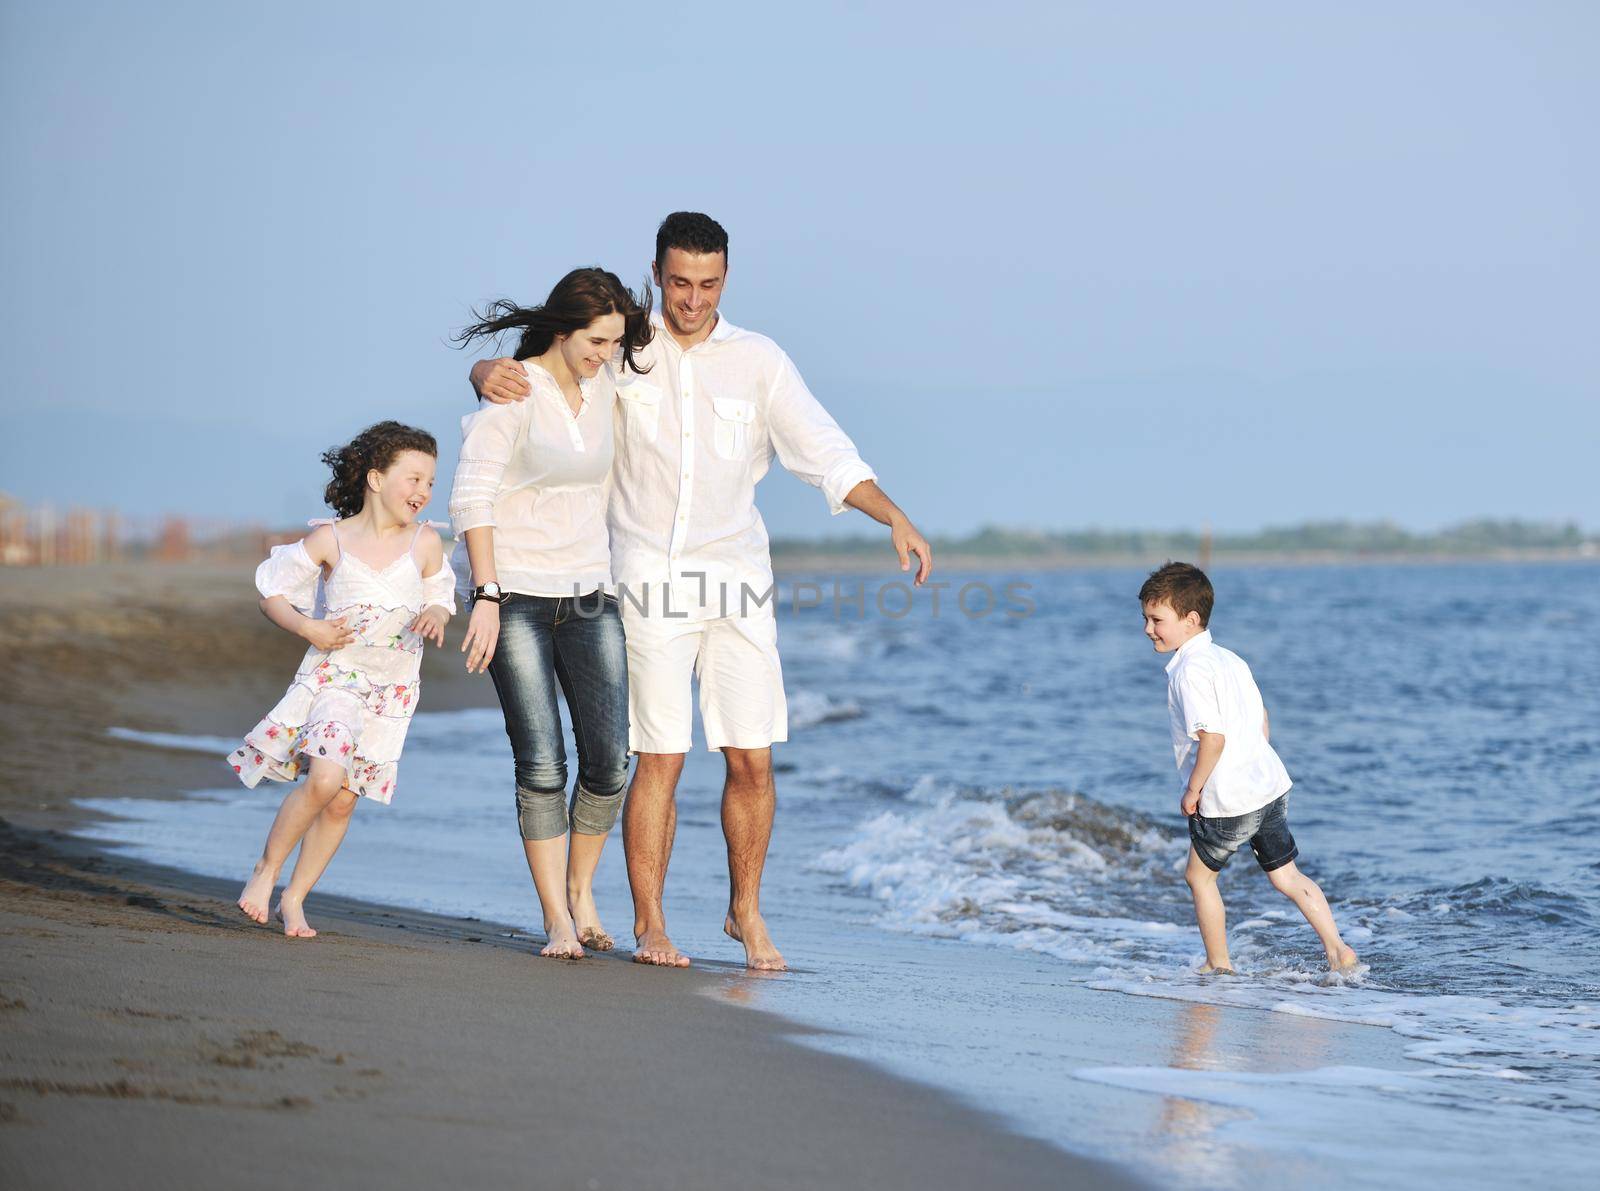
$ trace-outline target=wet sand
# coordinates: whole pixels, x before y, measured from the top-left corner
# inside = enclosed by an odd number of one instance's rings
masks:
[[[7,1187],[279,1186],[287,1179],[322,1179],[360,1186],[738,1187],[1123,1186],[1128,1176],[1020,1136],[943,1094],[787,1040],[802,1029],[781,1019],[710,999],[711,973],[645,970],[617,954],[576,963],[540,960],[493,925],[318,897],[319,939],[293,943],[235,912],[236,885],[108,856],[62,833],[81,813],[70,799],[102,793],[164,797],[216,782],[220,762],[106,738],[107,727],[231,736],[250,726],[279,696],[301,650],[256,612],[247,566],[127,566],[0,572],[0,737],[9,763],[0,790],[0,1024],[0,1185]],[[428,657],[422,698],[431,710],[494,703],[487,678],[465,676],[450,650]]]

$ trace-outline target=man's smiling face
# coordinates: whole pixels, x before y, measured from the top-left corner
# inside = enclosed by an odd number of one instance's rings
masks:
[[[669,329],[677,338],[688,339],[700,338],[710,329],[722,294],[726,276],[726,254],[720,252],[700,254],[669,247],[662,260],[653,265],[654,278],[662,296],[662,315]]]

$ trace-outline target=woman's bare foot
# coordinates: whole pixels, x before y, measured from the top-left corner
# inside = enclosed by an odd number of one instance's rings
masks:
[[[572,959],[583,959],[586,955],[574,929],[572,922],[568,920],[546,926],[548,941],[539,954],[545,957]]]
[[[657,966],[676,967],[689,967],[692,961],[675,947],[663,928],[648,928],[636,934],[636,948],[633,962]]]
[[[771,940],[763,919],[759,914],[748,915],[740,922],[730,913],[725,919],[724,930],[731,938],[744,944],[747,958],[746,963],[748,968],[761,971],[786,971],[787,967],[783,957]]]
[[[1199,970],[1198,974],[1203,975],[1228,976],[1236,976],[1237,972],[1229,966],[1221,965],[1215,966],[1208,966]]]
[[[253,874],[243,889],[237,903],[247,916],[260,925],[269,922],[271,898],[278,875],[278,869],[268,866],[264,859],[257,861]]]
[[[287,890],[280,898],[278,906],[278,915],[284,926],[285,937],[294,938],[313,938],[319,933],[308,924],[303,911],[303,898],[289,894]]]
[[[1336,972],[1347,972],[1358,966],[1360,961],[1356,952],[1346,945],[1341,944],[1337,952],[1329,955],[1329,962],[1330,970]]]
[[[591,888],[581,889],[569,884],[568,889],[568,907],[576,929],[578,940],[586,947],[592,950],[604,952],[614,949],[614,939],[602,926]]]

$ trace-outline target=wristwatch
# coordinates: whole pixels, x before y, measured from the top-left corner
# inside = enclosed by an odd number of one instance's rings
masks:
[[[500,605],[508,598],[497,582],[490,581],[474,588],[471,594],[473,604],[482,599]]]

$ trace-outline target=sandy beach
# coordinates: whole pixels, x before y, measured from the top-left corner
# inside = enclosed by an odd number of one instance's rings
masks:
[[[318,897],[319,940],[295,944],[233,912],[234,885],[106,855],[64,833],[81,815],[72,798],[109,793],[167,798],[216,782],[219,762],[107,738],[107,727],[231,736],[273,702],[300,650],[255,611],[247,565],[0,571],[0,723],[9,764],[0,797],[0,923],[7,959],[0,981],[0,1182],[9,1187],[265,1186],[329,1176],[354,1186],[733,1187],[1131,1186],[1127,1175],[1029,1139],[940,1093],[790,1041],[792,1022],[712,1000],[710,972],[666,973],[635,967],[621,953],[576,964],[537,960],[492,924]],[[433,711],[493,703],[487,680],[467,678],[448,652],[428,657],[424,697]]]

